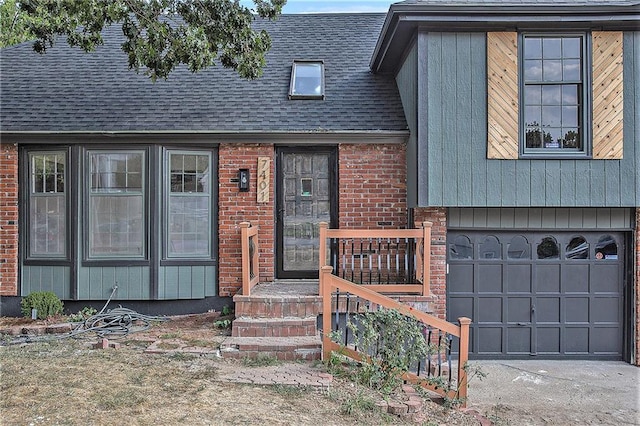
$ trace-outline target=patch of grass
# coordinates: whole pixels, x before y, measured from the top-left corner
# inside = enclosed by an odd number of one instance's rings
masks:
[[[181,346],[178,344],[174,343],[170,343],[160,342],[162,343],[158,343],[157,346],[159,349],[168,350],[178,349]]]
[[[352,416],[354,415],[371,412],[376,409],[375,401],[371,398],[360,391],[354,395],[349,397],[342,402],[340,408],[340,413]]]
[[[307,387],[303,386],[299,386],[283,385],[277,384],[270,387],[275,391],[276,395],[277,394],[284,397],[299,397],[308,392]]]
[[[169,356],[172,360],[177,361],[190,361],[195,359],[198,358],[196,355],[188,353],[182,352],[174,352],[176,353],[169,354]]]
[[[166,333],[161,335],[160,334],[160,339],[175,339],[179,337],[179,334],[177,333]]]
[[[283,363],[275,357],[275,356],[263,353],[259,353],[256,358],[246,357],[242,359],[242,364],[246,367],[259,367],[279,365]]]
[[[122,390],[118,390],[111,394],[101,394],[98,399],[97,404],[100,409],[108,411],[117,410],[127,407],[134,407],[145,403],[147,400],[140,394],[131,389],[124,389]]]

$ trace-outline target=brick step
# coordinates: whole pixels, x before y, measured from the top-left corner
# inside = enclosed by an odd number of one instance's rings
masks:
[[[230,337],[223,342],[220,347],[220,352],[223,358],[229,358],[242,359],[244,358],[255,359],[266,356],[275,358],[282,361],[304,360],[308,361],[321,359],[322,351],[321,336],[318,334],[313,336],[279,337]]]
[[[233,299],[235,303],[235,313],[237,317],[268,318],[282,318],[291,317],[306,318],[316,316],[322,312],[322,300],[320,296],[293,296],[276,295],[258,296],[252,295],[248,296],[240,295],[236,295]]]
[[[233,321],[232,332],[232,336],[237,337],[283,337],[306,336],[316,336],[317,332],[317,318],[315,317],[299,318],[294,317],[282,318],[257,318],[243,317],[237,318]]]

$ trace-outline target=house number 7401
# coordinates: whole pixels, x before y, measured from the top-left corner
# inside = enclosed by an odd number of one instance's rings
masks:
[[[257,178],[257,202],[260,203],[269,202],[269,192],[270,170],[271,159],[268,157],[258,157]]]

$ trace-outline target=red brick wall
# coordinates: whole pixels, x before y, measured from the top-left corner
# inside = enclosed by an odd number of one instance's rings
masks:
[[[255,225],[259,226],[259,249],[261,281],[268,281],[274,278],[274,224],[275,153],[273,145],[243,144],[221,144],[219,150],[219,231],[219,296],[233,296],[241,286],[241,267],[240,222],[248,221]],[[268,157],[272,159],[269,201],[265,203],[257,203],[257,165],[258,157]],[[238,178],[238,170],[242,168],[248,168],[250,172],[250,190],[246,192],[239,192],[237,183],[230,180]]]
[[[17,296],[18,258],[18,163],[17,146],[13,144],[1,144],[0,149],[0,295],[9,296]]]
[[[443,319],[446,317],[446,252],[447,208],[417,208],[414,212],[414,219],[416,223],[427,221],[432,222],[431,255],[431,283],[430,287],[432,296],[430,307],[431,313]]]
[[[406,227],[407,223],[406,188],[406,151],[404,145],[382,145],[344,144],[339,146],[339,228],[393,228]]]
[[[635,329],[633,335],[635,339],[635,364],[640,366],[640,208],[636,208],[635,237],[635,290],[634,294],[635,312],[635,320],[636,318]]]

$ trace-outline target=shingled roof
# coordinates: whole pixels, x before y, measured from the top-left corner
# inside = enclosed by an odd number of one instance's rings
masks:
[[[70,48],[62,39],[43,56],[33,52],[31,42],[1,49],[1,100],[0,131],[5,132],[161,132],[169,131],[230,133],[239,132],[387,132],[405,131],[407,127],[395,81],[392,76],[371,74],[369,61],[385,18],[384,14],[325,14],[320,15],[283,15],[275,22],[257,21],[255,26],[268,29],[273,41],[263,78],[253,81],[243,80],[232,71],[219,66],[194,74],[183,67],[172,73],[167,80],[153,83],[145,76],[128,70],[126,55],[119,49],[122,39],[120,26],[114,26],[104,31],[105,44],[92,53],[87,54],[76,48]],[[325,100],[288,100],[288,92],[293,59],[317,59],[325,62]]]

